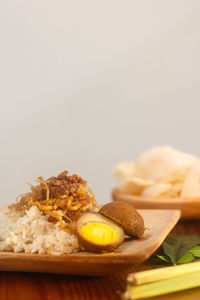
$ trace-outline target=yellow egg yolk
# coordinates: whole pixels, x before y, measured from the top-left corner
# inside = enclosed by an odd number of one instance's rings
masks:
[[[111,226],[105,223],[89,222],[83,225],[80,231],[82,236],[89,241],[90,241],[96,244],[102,245],[114,242],[118,237],[118,235],[115,229]]]

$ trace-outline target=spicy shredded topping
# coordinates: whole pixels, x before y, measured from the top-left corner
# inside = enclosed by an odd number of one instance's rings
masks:
[[[73,229],[71,225],[72,222],[77,220],[83,212],[91,211],[97,209],[99,209],[91,189],[87,186],[87,182],[77,175],[75,174],[71,176],[68,175],[68,171],[65,171],[56,177],[51,177],[45,181],[42,177],[38,177],[36,181],[40,184],[36,186],[29,184],[31,188],[31,192],[19,195],[17,198],[17,202],[9,206],[9,208],[19,211],[24,212],[32,206],[37,206],[44,214],[49,216],[48,219],[49,222],[59,222],[61,229],[68,231],[73,232]]]

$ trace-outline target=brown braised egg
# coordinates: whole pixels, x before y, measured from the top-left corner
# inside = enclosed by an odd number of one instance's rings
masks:
[[[125,236],[123,229],[119,225],[108,218],[98,213],[89,212],[82,215],[78,220],[76,224],[76,230],[80,245],[82,245],[86,251],[101,253],[104,252],[110,252],[114,250],[123,243]]]
[[[109,218],[117,223],[123,228],[125,233],[129,236],[137,238],[142,238],[144,231],[144,221],[141,215],[137,212],[133,206],[125,202],[119,201],[115,201],[117,202],[112,202],[105,205],[99,210],[99,213]]]

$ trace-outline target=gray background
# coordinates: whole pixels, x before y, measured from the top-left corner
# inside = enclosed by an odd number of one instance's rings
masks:
[[[0,192],[2,204],[14,201],[17,194],[28,190],[25,183],[34,181],[40,175],[45,178],[57,174],[65,169],[76,172],[86,179],[101,204],[110,200],[110,191],[115,184],[112,178],[112,169],[117,162],[123,160],[135,160],[139,153],[154,145],[168,144],[183,150],[200,156],[199,128],[200,102],[200,0],[137,1],[131,0],[125,1],[109,0],[93,1],[86,0],[64,1],[36,0],[32,1],[22,0],[2,0],[0,4],[0,32],[1,36],[0,57],[0,96],[1,102],[0,119],[1,133],[0,156]]]

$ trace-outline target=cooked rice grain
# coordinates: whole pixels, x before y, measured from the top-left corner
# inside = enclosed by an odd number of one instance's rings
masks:
[[[46,253],[51,254],[58,255],[62,253],[71,253],[76,252],[80,250],[78,241],[75,235],[69,233],[59,229],[59,224],[54,224],[47,221],[47,216],[42,215],[42,213],[36,206],[32,206],[26,213],[23,217],[19,212],[8,209],[0,215],[0,250],[7,251],[21,252],[32,253],[40,253],[38,254]]]

